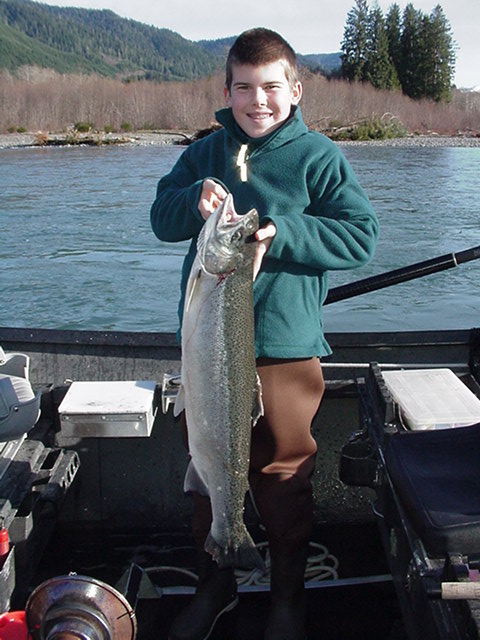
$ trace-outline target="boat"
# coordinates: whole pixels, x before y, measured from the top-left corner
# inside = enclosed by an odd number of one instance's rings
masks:
[[[174,334],[42,329],[4,327],[0,329],[0,344],[6,354],[24,354],[28,361],[28,380],[40,409],[40,417],[28,432],[6,443],[0,457],[0,534],[5,529],[10,537],[0,574],[0,636],[1,640],[71,637],[108,640],[163,640],[173,619],[193,592],[195,581],[190,525],[191,503],[181,490],[188,457],[172,409],[181,353]],[[406,426],[402,406],[386,383],[390,373],[448,371],[477,402],[480,397],[480,328],[466,330],[372,333],[333,333],[326,335],[334,354],[323,361],[327,391],[312,430],[320,448],[314,477],[315,523],[307,580],[309,638],[350,639],[472,639],[480,636],[479,567],[480,520],[477,494],[460,535],[450,537],[437,548],[422,536],[414,506],[407,501],[394,457],[408,454],[391,449],[394,442],[423,442],[429,448],[429,438],[441,436],[454,469],[462,474],[462,454],[472,464],[468,438],[479,441],[479,425],[413,431]],[[222,618],[210,638],[260,640],[268,606],[268,582],[255,575],[239,575],[240,605]],[[261,550],[265,539],[253,505],[247,498],[245,520]],[[119,631],[119,620],[128,623]]]

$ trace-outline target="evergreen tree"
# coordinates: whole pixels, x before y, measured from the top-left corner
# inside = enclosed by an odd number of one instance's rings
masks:
[[[422,41],[424,45],[424,51],[420,66],[420,74],[423,80],[423,95],[436,101],[448,101],[451,96],[451,89],[455,63],[455,51],[450,26],[441,8],[438,4],[433,10],[429,17],[425,16],[422,25]]]
[[[397,78],[398,76],[398,70],[401,64],[401,14],[399,5],[395,3],[390,8],[386,18],[386,28],[388,43],[388,51],[393,64],[397,72]]]
[[[355,5],[349,12],[347,16],[343,39],[341,46],[342,53],[341,57],[342,63],[342,77],[351,81],[359,81],[364,80],[366,71],[365,67],[367,59],[369,13],[367,0],[355,0]]]
[[[389,44],[384,16],[378,4],[369,14],[368,36],[367,47],[367,58],[365,69],[364,79],[368,81],[375,87],[379,89],[390,89],[399,88],[399,81],[396,71],[389,53]]]
[[[414,8],[411,3],[406,6],[404,11],[403,18],[401,40],[401,60],[399,68],[397,70],[403,92],[410,97],[418,99],[422,97],[422,92],[421,63],[424,44],[421,38],[422,13]]]
[[[450,100],[455,63],[455,46],[449,24],[440,5],[436,6],[429,16],[414,8],[413,4],[409,3],[401,16],[398,4],[393,4],[390,8],[386,20],[377,4],[370,12],[366,0],[355,0],[355,5],[347,15],[342,44],[342,77],[351,81],[369,81],[374,87],[391,89],[401,87],[405,94],[415,99],[426,97],[437,101]]]
[[[26,63],[56,69],[62,72],[69,70],[90,73],[95,72],[106,76],[133,77],[150,75],[162,80],[164,73],[173,79],[190,78],[209,74],[221,68],[221,59],[204,51],[201,46],[186,40],[174,32],[145,25],[135,21],[121,18],[110,10],[92,10],[52,6],[29,0],[0,0],[0,21],[18,34],[31,39],[30,51],[26,52],[22,43],[9,47],[9,66],[13,69]],[[4,59],[0,57],[0,69],[5,67]],[[13,62],[18,56],[18,63]]]

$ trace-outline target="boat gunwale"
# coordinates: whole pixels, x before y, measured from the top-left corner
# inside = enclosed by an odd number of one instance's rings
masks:
[[[180,348],[175,332],[112,331],[106,330],[39,328],[15,327],[0,327],[0,343],[21,342],[28,344],[38,343],[45,344],[64,344],[68,345],[87,344],[106,346],[153,346],[173,348]],[[469,344],[473,333],[480,333],[480,328],[454,329],[403,331],[369,332],[326,332],[326,338],[332,348],[345,346],[350,347],[356,344],[375,347],[385,345],[406,346],[419,344],[426,345]]]

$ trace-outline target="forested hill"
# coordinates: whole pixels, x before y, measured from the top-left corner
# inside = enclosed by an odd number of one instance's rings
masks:
[[[209,75],[223,68],[225,57],[234,37],[213,41],[191,42],[173,31],[146,25],[133,20],[122,18],[110,10],[93,10],[51,6],[27,0],[0,0],[0,68],[13,72],[24,66],[50,68],[60,73],[96,73],[100,75],[128,79],[146,78],[152,80],[188,80]],[[330,72],[334,66],[340,67],[339,54],[317,54],[310,56],[300,56],[300,62],[316,71],[323,69]]]
[[[207,75],[216,71],[221,65],[219,58],[202,47],[167,29],[160,29],[120,17],[111,11],[56,7],[27,0],[0,0],[0,68],[13,71],[24,65],[52,68],[62,73],[69,72],[97,73],[104,76],[131,78],[144,77],[151,79],[190,79]]]

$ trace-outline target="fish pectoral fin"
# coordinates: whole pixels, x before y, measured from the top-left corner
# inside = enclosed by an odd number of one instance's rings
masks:
[[[173,412],[176,418],[181,412],[185,410],[185,393],[184,386],[180,384],[175,401]]]
[[[195,291],[197,287],[197,284],[201,276],[202,270],[198,269],[197,273],[189,281],[189,288],[187,292],[186,291],[185,311],[188,311],[194,296]]]
[[[257,372],[256,375],[256,382],[254,390],[253,404],[252,415],[252,426],[254,427],[258,421],[258,420],[264,413],[264,408],[262,394],[262,387],[260,378]]]
[[[191,458],[186,471],[184,482],[184,491],[187,493],[194,492],[198,493],[203,496],[209,497],[210,496],[208,487],[205,481],[201,477],[197,471],[197,470],[192,459]]]

